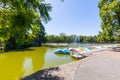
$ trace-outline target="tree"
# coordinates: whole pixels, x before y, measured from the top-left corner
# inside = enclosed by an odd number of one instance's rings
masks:
[[[105,43],[105,37],[102,32],[99,32],[98,36],[97,34],[97,42],[103,43],[104,41]]]
[[[50,19],[51,21],[51,19],[48,12],[51,11],[51,7],[50,4],[46,4],[45,1],[46,0],[1,0],[0,3],[0,40],[5,42],[9,41],[9,39],[15,40],[15,43],[19,45],[24,45],[25,42],[30,40],[37,37],[35,36],[40,32],[42,31],[40,31],[41,29],[39,28],[44,27],[40,25],[39,22],[44,23],[42,22],[47,23]],[[29,39],[26,39],[27,38]]]
[[[100,36],[102,34],[105,36],[107,36],[103,38],[109,41],[115,40],[115,37],[117,37],[117,40],[120,40],[120,1],[118,0],[100,0],[99,4],[98,5],[98,6],[100,10],[100,15],[102,22],[101,24],[102,28],[102,33],[99,33],[101,34],[98,36],[102,37]]]
[[[45,29],[42,23],[39,21],[40,28],[40,32],[36,35],[36,37],[33,42],[33,45],[36,46],[40,46],[41,44],[46,42],[45,33]]]

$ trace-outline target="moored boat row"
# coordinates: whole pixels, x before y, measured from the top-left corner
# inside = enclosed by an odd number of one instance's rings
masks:
[[[80,58],[87,57],[93,54],[94,52],[107,49],[112,48],[118,46],[116,45],[102,45],[100,46],[93,46],[85,47],[71,48],[62,49],[58,49],[54,52],[57,54],[69,54],[73,57],[76,58]]]

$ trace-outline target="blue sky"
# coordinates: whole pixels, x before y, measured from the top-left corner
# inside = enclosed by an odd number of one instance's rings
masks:
[[[99,15],[99,10],[97,6],[99,1],[100,0],[64,0],[64,2],[60,2],[60,0],[46,0],[46,2],[51,3],[51,4],[53,8],[51,12],[50,13],[51,18],[52,16],[52,20],[46,24],[44,25],[46,30],[46,33],[49,34],[59,35],[61,33],[65,33],[69,35],[73,34],[80,35],[94,35],[98,34],[98,31],[102,31],[101,30],[100,26],[101,22]]]

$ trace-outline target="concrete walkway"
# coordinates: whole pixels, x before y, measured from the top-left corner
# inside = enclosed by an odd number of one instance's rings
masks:
[[[101,51],[103,52],[99,52],[99,54],[96,54],[91,57],[88,58],[83,60],[84,61],[81,61],[77,70],[75,73],[74,78],[73,80],[120,80],[120,52],[108,51]]]

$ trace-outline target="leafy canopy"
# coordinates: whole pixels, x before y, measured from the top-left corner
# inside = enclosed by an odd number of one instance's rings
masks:
[[[100,15],[102,22],[101,24],[102,28],[102,32],[100,32],[99,36],[101,39],[102,40],[111,40],[111,41],[116,39],[117,37],[117,40],[120,40],[120,1],[118,0],[100,0],[99,4],[98,5],[98,6],[100,10]]]
[[[27,39],[25,38],[29,37],[29,39],[36,37],[36,33],[37,35],[40,31],[40,25],[42,22],[46,23],[50,20],[51,20],[50,16],[49,15],[49,11],[51,11],[51,5],[46,3],[45,4],[45,0],[1,0],[0,3],[0,40],[3,41],[10,39],[10,37],[14,37],[16,40],[16,42],[23,44]]]

